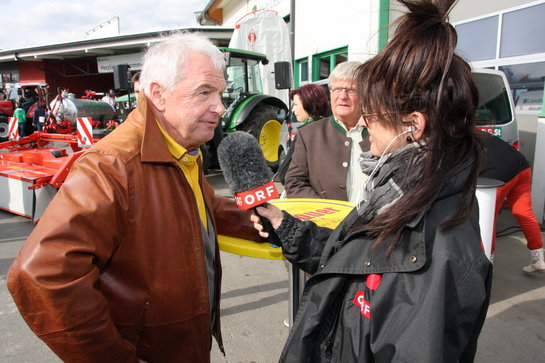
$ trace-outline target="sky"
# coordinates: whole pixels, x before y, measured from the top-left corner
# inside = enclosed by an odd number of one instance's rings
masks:
[[[86,32],[114,17],[119,17],[119,29],[121,35],[192,26],[197,26],[194,13],[203,10],[210,0],[57,0],[0,0],[0,50],[25,48],[42,45],[63,43],[88,39]]]

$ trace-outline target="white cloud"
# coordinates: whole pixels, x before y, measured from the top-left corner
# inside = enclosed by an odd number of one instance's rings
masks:
[[[192,26],[196,25],[194,12],[203,10],[210,0],[117,0],[22,0],[0,0],[0,22],[3,30],[0,34],[0,49],[12,49],[82,40],[86,39],[85,33],[96,26],[116,16],[120,18],[120,28],[121,34],[137,33],[179,27]]]

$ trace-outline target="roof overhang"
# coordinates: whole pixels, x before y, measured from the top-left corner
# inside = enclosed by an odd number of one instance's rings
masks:
[[[228,0],[210,0],[203,10],[195,13],[196,20],[198,24],[203,25],[223,25],[223,7],[231,2]]]
[[[121,54],[141,51],[153,43],[160,41],[162,36],[167,35],[171,32],[178,31],[199,32],[203,33],[220,47],[228,44],[233,32],[233,28],[227,27],[209,26],[211,27],[197,27],[170,29],[144,33],[122,35],[113,37],[94,39],[26,48],[4,50],[0,51],[0,62],[24,60],[30,61],[48,59],[72,59],[93,56],[99,56]]]

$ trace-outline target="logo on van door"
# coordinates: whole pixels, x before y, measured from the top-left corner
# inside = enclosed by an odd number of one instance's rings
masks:
[[[476,127],[478,131],[479,130],[482,131],[487,132],[497,137],[501,137],[502,135],[502,128],[500,127]]]

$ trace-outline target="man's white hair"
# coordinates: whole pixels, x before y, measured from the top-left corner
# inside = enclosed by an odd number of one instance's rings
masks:
[[[140,79],[140,87],[147,96],[151,82],[157,82],[171,92],[184,76],[183,69],[184,64],[189,54],[196,52],[208,56],[213,66],[222,70],[225,68],[225,59],[223,53],[205,36],[199,33],[181,32],[174,32],[149,47],[145,54]]]
[[[328,78],[330,83],[337,81],[355,81],[355,77],[357,69],[362,63],[358,61],[344,61],[346,62],[339,63],[334,69],[331,73]]]

